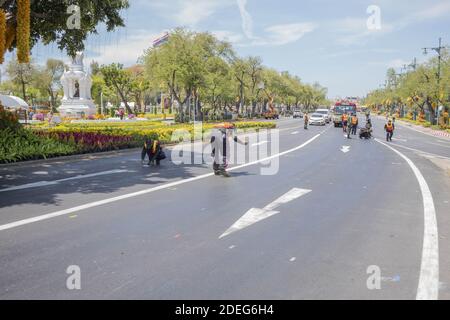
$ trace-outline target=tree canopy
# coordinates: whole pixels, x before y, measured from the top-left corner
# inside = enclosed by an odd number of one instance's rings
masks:
[[[191,98],[201,103],[201,109],[197,102],[194,107],[199,112],[210,111],[214,114],[221,109],[226,109],[234,106],[238,113],[246,112],[240,108],[251,106],[251,114],[262,112],[267,104],[275,103],[289,107],[302,105],[307,108],[312,108],[322,104],[327,104],[326,95],[326,89],[318,85],[303,84],[299,78],[290,74],[265,67],[260,57],[239,57],[229,43],[219,40],[209,33],[198,33],[179,28],[172,32],[168,42],[156,48],[149,48],[142,58],[145,66],[145,74],[150,80],[153,86],[162,91],[168,90],[179,106],[179,113],[183,115]]]
[[[70,56],[74,56],[76,52],[84,50],[84,42],[89,34],[95,34],[98,32],[97,28],[100,23],[104,23],[108,32],[113,31],[116,27],[120,27],[124,26],[124,21],[120,14],[122,10],[128,8],[129,4],[127,0],[79,0],[75,1],[47,0],[0,0],[0,8],[6,15],[5,45],[2,51],[8,50],[12,50],[18,46],[17,35],[21,33],[16,31],[21,27],[20,20],[20,16],[27,13],[20,13],[17,6],[29,4],[29,44],[31,48],[39,41],[45,44],[56,42],[59,48],[66,51]],[[74,28],[68,24],[68,20],[75,12],[68,11],[69,5],[77,5],[80,10],[79,14],[80,20],[79,28]]]
[[[443,51],[441,58],[440,70],[440,75],[438,78],[438,58],[434,57],[422,64],[417,66],[416,70],[411,70],[403,74],[396,74],[395,70],[391,68],[387,70],[386,77],[385,87],[373,91],[368,94],[365,100],[365,104],[375,109],[391,112],[404,108],[411,112],[417,112],[422,115],[426,112],[431,113],[431,119],[434,119],[439,106],[449,107],[450,91],[450,56],[448,51]]]

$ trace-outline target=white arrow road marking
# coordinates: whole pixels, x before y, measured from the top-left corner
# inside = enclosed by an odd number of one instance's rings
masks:
[[[263,141],[256,143],[252,144],[252,148],[253,147],[261,145],[266,144],[269,142],[267,141]]]
[[[350,151],[350,146],[342,146],[341,151],[344,153],[346,153]]]
[[[295,135],[299,133],[299,131],[295,131],[290,134]]]
[[[411,160],[403,154],[394,148],[376,139],[376,141],[392,150],[405,160],[413,171],[421,190],[424,214],[424,229],[422,255],[419,282],[416,298],[418,300],[437,300],[439,292],[439,242],[436,213],[432,194],[426,181],[421,172]]]
[[[73,177],[50,181],[42,181],[11,187],[3,189],[0,189],[0,192],[12,191],[25,189],[53,185],[63,182],[93,177],[111,174],[119,173],[130,172],[129,170],[109,170],[111,171],[107,171],[90,174],[82,175],[80,175]]]
[[[249,210],[237,221],[227,230],[219,237],[219,239],[224,237],[239,230],[246,228],[255,223],[270,217],[281,212],[273,210],[281,205],[287,203],[296,199],[312,191],[311,190],[305,189],[293,188],[293,189],[266,206],[262,209],[252,208]]]

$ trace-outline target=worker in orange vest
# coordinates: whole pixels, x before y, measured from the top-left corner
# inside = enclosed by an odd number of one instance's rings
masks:
[[[351,133],[354,135],[356,135],[358,124],[358,118],[356,114],[357,113],[354,113],[351,118]]]
[[[347,131],[348,117],[348,116],[345,112],[342,116],[342,123],[343,131],[345,132]]]
[[[391,120],[389,120],[387,124],[386,123],[384,128],[385,130],[387,135],[386,136],[386,141],[392,141],[392,137],[395,129],[395,125],[393,124]]]

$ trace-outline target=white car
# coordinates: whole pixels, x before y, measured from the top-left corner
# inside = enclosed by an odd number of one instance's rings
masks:
[[[293,118],[303,118],[303,113],[301,111],[297,110],[296,109],[293,113]]]
[[[326,123],[330,123],[332,119],[332,116],[330,110],[326,109],[318,109],[314,112],[317,113],[321,114],[325,116]]]
[[[322,126],[326,125],[326,119],[324,115],[319,113],[313,113],[309,118],[309,125],[322,125]]]

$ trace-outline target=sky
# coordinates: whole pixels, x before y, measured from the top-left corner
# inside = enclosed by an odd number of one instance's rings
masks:
[[[240,56],[260,56],[266,66],[295,74],[308,83],[318,82],[328,88],[328,98],[364,95],[383,84],[387,68],[394,67],[398,73],[403,65],[411,63],[414,57],[421,63],[435,54],[424,56],[421,47],[437,47],[439,36],[445,45],[450,45],[450,0],[299,0],[130,0],[130,8],[122,13],[127,26],[113,33],[101,32],[98,36],[91,36],[86,42],[85,65],[94,60],[102,64],[119,62],[127,66],[135,64],[138,58],[158,36],[177,27],[185,27],[195,31],[209,31],[221,39],[230,41]],[[46,46],[38,45],[33,50],[33,59],[43,62],[50,57],[68,60],[64,53],[60,52],[55,45]]]

